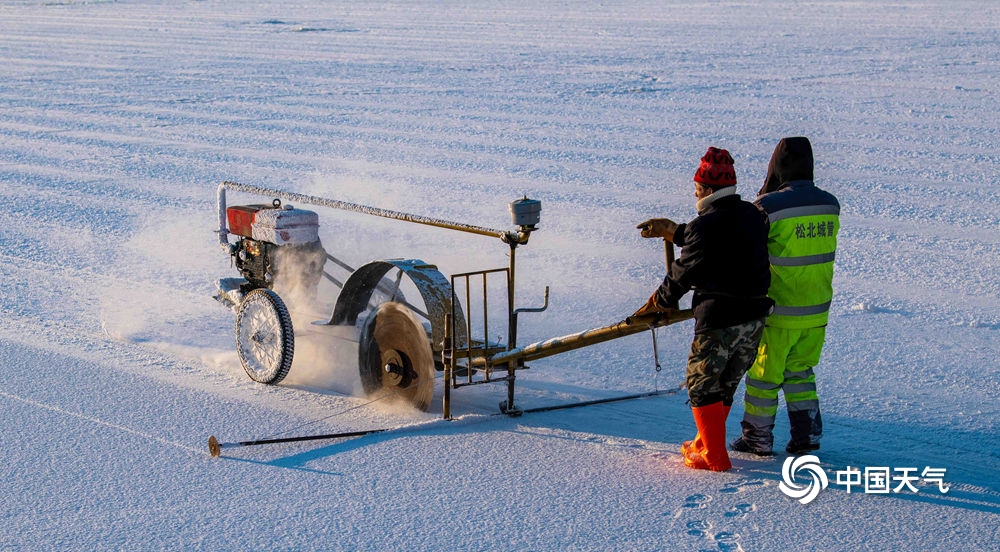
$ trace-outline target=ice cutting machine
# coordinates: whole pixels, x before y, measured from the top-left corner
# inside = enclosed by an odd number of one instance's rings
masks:
[[[252,380],[268,384],[278,383],[291,369],[295,334],[283,294],[315,294],[318,283],[323,277],[340,288],[331,318],[313,324],[349,332],[357,342],[359,375],[367,395],[392,394],[426,411],[433,395],[434,371],[444,371],[443,417],[451,418],[451,390],[464,386],[503,381],[507,383],[507,399],[499,404],[502,411],[513,416],[521,412],[514,404],[515,374],[526,362],[690,319],[691,310],[681,310],[668,317],[626,319],[610,325],[517,347],[517,318],[520,313],[544,311],[548,305],[548,287],[542,307],[514,309],[515,248],[526,244],[540,222],[541,202],[524,197],[508,204],[514,230],[499,230],[274,189],[225,181],[218,186],[219,244],[230,255],[242,278],[220,278],[216,298],[236,313],[236,344],[241,363]],[[434,265],[415,259],[374,260],[356,269],[327,252],[318,239],[319,216],[314,212],[289,206],[289,202],[348,211],[497,238],[510,247],[508,267],[464,273],[445,278]],[[498,277],[505,292],[507,342],[489,342],[489,305],[496,304],[489,295],[487,280]],[[227,206],[227,191],[273,198],[270,203]],[[403,277],[413,283],[423,303],[423,308],[410,302],[399,290]],[[482,338],[474,337],[472,302],[482,305]],[[343,282],[329,271],[336,269],[349,273]],[[470,293],[476,282],[482,282],[479,298]],[[464,292],[464,305],[456,290]],[[229,234],[238,239],[230,244]]]

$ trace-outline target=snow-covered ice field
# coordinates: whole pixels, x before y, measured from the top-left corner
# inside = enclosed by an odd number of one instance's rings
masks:
[[[0,465],[0,550],[1000,550],[1000,183],[1000,4],[980,1],[512,1],[280,2],[218,0],[87,2],[0,2]],[[695,215],[691,176],[709,144],[732,151],[743,197],[754,198],[778,138],[808,135],[815,149],[817,184],[839,196],[843,209],[833,309],[818,380],[826,429],[819,458],[831,484],[803,506],[779,490],[788,423],[779,412],[774,459],[733,454],[734,470],[723,474],[684,469],[677,448],[695,433],[684,393],[513,418],[494,414],[506,391],[498,384],[454,391],[454,422],[442,421],[439,381],[430,413],[388,407],[352,393],[354,367],[299,356],[285,384],[264,387],[247,379],[234,350],[233,314],[212,299],[215,279],[238,275],[216,240],[216,186],[230,180],[490,227],[508,228],[507,203],[524,195],[543,201],[541,228],[518,254],[517,307],[537,307],[548,284],[552,301],[546,313],[521,315],[520,344],[617,322],[643,304],[663,276],[663,247],[639,237],[635,223],[659,215],[685,221]],[[659,330],[661,373],[656,372],[648,333],[536,361],[518,377],[518,405],[525,408],[674,388],[682,379],[691,330],[689,321]],[[445,274],[507,266],[507,247],[497,240],[319,208],[325,248],[355,266],[379,258],[419,258],[437,264]],[[927,480],[883,495],[837,483],[847,468],[944,469],[947,494]],[[213,434],[226,441],[401,426],[407,429],[351,440],[223,449],[223,458],[209,458],[205,440]],[[733,437],[743,410],[739,401],[728,423]]]

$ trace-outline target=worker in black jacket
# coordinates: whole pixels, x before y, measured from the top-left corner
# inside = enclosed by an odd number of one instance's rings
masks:
[[[692,305],[695,319],[695,333],[688,360],[686,380],[689,398],[698,432],[694,440],[685,442],[680,449],[687,467],[723,471],[732,468],[726,448],[725,423],[740,381],[755,359],[765,320],[774,303],[767,297],[770,277],[767,247],[768,223],[766,214],[753,204],[742,200],[736,192],[736,178],[733,159],[727,150],[709,147],[694,177],[698,216],[687,224],[677,224],[668,219],[651,219],[639,224],[643,237],[662,237],[681,247],[681,255],[669,268],[665,280],[636,315],[664,312],[677,308],[680,298],[693,289]]]

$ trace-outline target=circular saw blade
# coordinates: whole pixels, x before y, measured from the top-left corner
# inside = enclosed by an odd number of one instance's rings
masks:
[[[434,362],[429,340],[425,329],[410,309],[399,303],[387,302],[381,304],[373,315],[368,319],[362,332],[359,370],[366,392],[370,395],[390,393],[422,410],[427,410],[432,399],[434,384]]]

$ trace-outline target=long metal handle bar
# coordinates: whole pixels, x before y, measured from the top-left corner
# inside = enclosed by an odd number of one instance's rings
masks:
[[[673,312],[669,317],[656,317],[630,318],[614,324],[554,338],[505,351],[489,357],[480,357],[472,359],[471,366],[497,365],[513,361],[528,362],[572,350],[608,341],[646,331],[653,327],[665,326],[693,318],[693,312],[690,308]]]
[[[226,189],[268,197],[278,198],[284,201],[321,206],[421,224],[498,238],[507,243],[512,239],[516,241],[520,239],[517,233],[416,215],[320,197],[301,194],[229,181],[224,181],[219,185],[217,193],[218,198],[219,234],[220,245],[229,250],[226,211]]]

